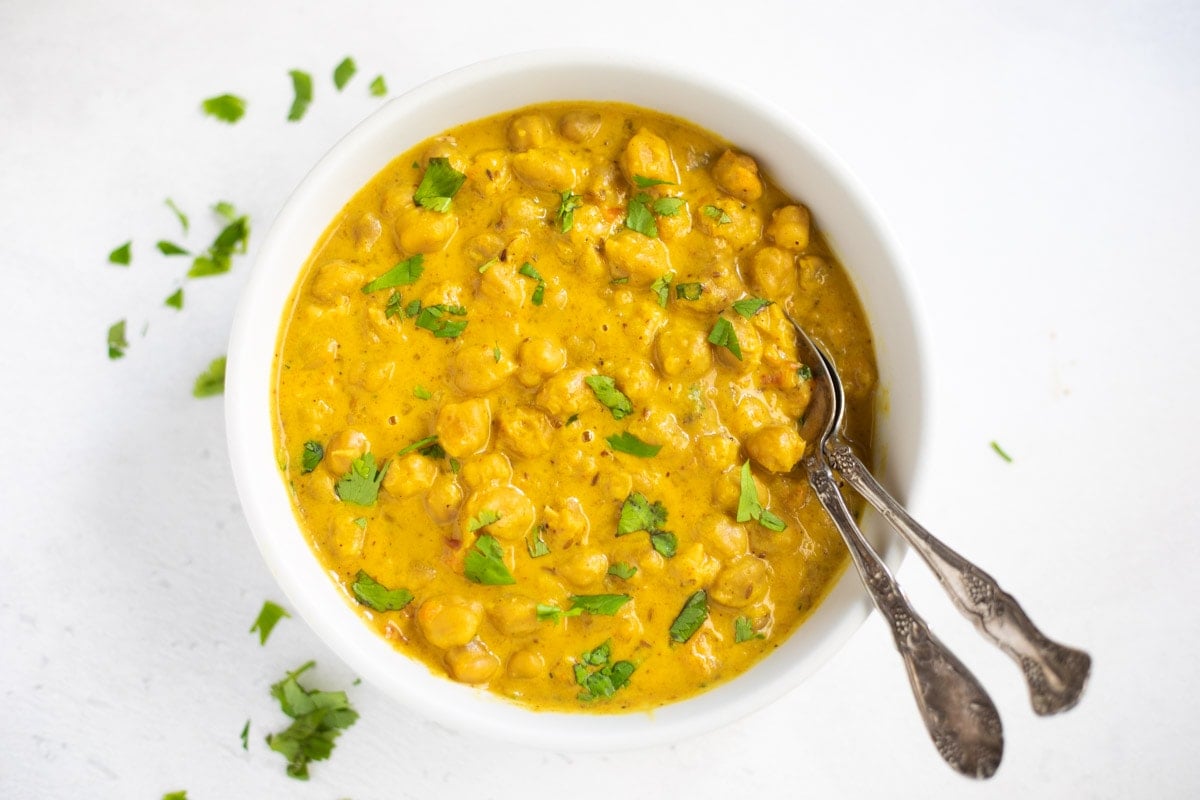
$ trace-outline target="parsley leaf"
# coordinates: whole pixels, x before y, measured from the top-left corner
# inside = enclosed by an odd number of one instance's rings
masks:
[[[464,183],[466,176],[452,167],[448,159],[444,157],[430,158],[428,165],[414,196],[414,201],[422,207],[444,213],[449,209],[452,198]]]
[[[671,558],[676,554],[677,548],[677,538],[674,533],[667,531],[655,531],[650,534],[650,540],[652,548],[661,555],[666,558]]]
[[[735,643],[740,643],[756,639],[764,639],[764,635],[755,631],[749,619],[744,616],[739,616],[734,620],[735,638]]]
[[[499,521],[503,516],[496,511],[491,509],[482,509],[477,516],[470,519],[468,526],[468,531],[473,532]]]
[[[648,205],[650,198],[648,194],[638,193],[629,200],[625,222],[626,227],[650,238],[657,238],[658,232],[656,223]]]
[[[236,253],[246,253],[250,231],[248,217],[244,215],[238,217],[232,205],[220,201],[212,209],[226,219],[227,223],[206,251],[197,256],[187,274],[190,278],[203,277],[228,272],[232,265],[232,256]]]
[[[161,240],[156,243],[157,248],[164,256],[183,255],[190,255],[189,251],[182,247],[172,242],[165,240]]]
[[[322,460],[325,454],[323,445],[319,442],[311,439],[304,444],[302,454],[302,474],[307,474],[315,470]]]
[[[708,341],[714,345],[726,347],[739,361],[743,358],[739,342],[731,322],[722,317],[717,319],[708,337]]]
[[[379,75],[369,84],[369,91],[372,96],[380,97],[387,94],[388,89],[383,75]]]
[[[633,407],[629,398],[616,388],[614,378],[602,375],[593,375],[585,378],[586,385],[592,390],[599,402],[609,409],[614,419],[619,420],[633,412]]]
[[[377,291],[415,283],[420,277],[424,270],[422,254],[418,253],[406,260],[400,262],[383,274],[366,284],[361,289],[363,293],[371,293]]]
[[[334,485],[336,493],[341,501],[362,506],[371,506],[376,502],[380,485],[390,465],[387,461],[377,470],[374,455],[368,452],[353,460],[350,471]]]
[[[246,107],[246,100],[231,94],[224,94],[203,100],[202,110],[207,114],[229,124],[235,123],[244,115]]]
[[[661,179],[650,178],[640,175],[633,175],[633,181],[638,188],[647,188],[659,185],[676,185],[675,182]]]
[[[685,643],[696,633],[708,617],[707,594],[703,589],[689,596],[680,612],[670,626],[669,633],[671,639],[678,643]]]
[[[661,449],[663,445],[656,445],[645,442],[633,434],[625,432],[606,437],[606,440],[614,450],[641,458],[649,458],[655,456]]]
[[[205,371],[196,378],[193,389],[193,396],[197,398],[203,398],[223,394],[225,382],[226,364],[226,357],[222,356],[213,360]]]
[[[786,529],[786,523],[778,516],[763,508],[758,498],[757,488],[752,475],[748,459],[741,467],[740,478],[740,493],[736,516],[737,522],[745,522],[755,520],[768,529],[778,532]]]
[[[126,350],[129,346],[126,336],[126,320],[122,319],[109,327],[107,335],[108,353],[110,360],[115,360],[124,357]]]
[[[164,305],[174,308],[178,310],[182,310],[184,302],[184,293],[182,288],[179,288],[164,300]]]
[[[188,217],[175,203],[171,198],[166,198],[164,202],[167,207],[174,213],[181,225],[183,233],[186,236],[189,230],[189,221]]]
[[[132,259],[132,241],[128,241],[111,251],[107,259],[111,263],[124,266],[130,266]]]
[[[526,538],[527,549],[531,558],[539,558],[547,555],[551,552],[543,537],[543,532],[544,526],[535,526],[530,531]]]
[[[533,279],[537,281],[537,285],[532,295],[531,299],[534,305],[541,306],[544,298],[545,285],[545,280],[531,263],[526,262],[519,268],[518,272],[523,275]]]
[[[1012,458],[996,441],[992,441],[990,444],[992,450],[1006,462],[1010,463],[1014,462]]]
[[[351,587],[353,594],[358,602],[380,612],[400,610],[407,606],[414,598],[413,594],[405,588],[390,589],[378,582],[363,570],[359,570]]]
[[[339,93],[356,73],[357,69],[356,64],[353,58],[346,56],[335,68],[333,75],[334,83]]]
[[[733,309],[741,316],[748,319],[750,318],[766,307],[773,304],[773,301],[753,297],[751,298],[746,298],[736,301],[732,305]]]
[[[722,209],[714,205],[704,205],[701,210],[704,215],[713,219],[717,220],[718,224],[728,224],[732,222],[731,217]]]
[[[309,73],[299,70],[290,70],[289,74],[292,80],[294,93],[294,99],[288,113],[287,120],[293,122],[301,120],[305,114],[313,97],[313,87],[312,78]]]
[[[661,529],[668,517],[668,513],[662,503],[655,501],[652,505],[646,496],[635,491],[627,497],[621,508],[616,536],[620,536],[639,531],[653,532]]]
[[[333,749],[336,738],[358,719],[358,713],[350,706],[346,693],[305,689],[298,681],[299,675],[316,665],[311,660],[271,687],[271,695],[279,701],[282,711],[294,721],[282,732],[271,734],[266,739],[271,749],[282,754],[288,760],[287,775],[300,780],[309,780],[309,762],[328,759]]]
[[[421,308],[416,323],[417,327],[429,330],[438,338],[455,338],[465,330],[468,324],[467,320],[450,320],[445,318],[447,314],[466,316],[466,309],[461,306],[451,306],[443,304],[437,304]]]
[[[638,568],[627,563],[623,562],[616,562],[611,565],[607,571],[607,574],[617,577],[623,580],[627,580],[633,577],[637,573]]]
[[[696,301],[700,299],[704,289],[703,284],[699,283],[680,283],[676,285],[676,298],[689,301]]]
[[[276,624],[283,618],[290,618],[290,614],[282,607],[270,601],[265,601],[256,619],[249,632],[259,632],[260,646],[264,645]]]
[[[578,609],[583,613],[594,615],[612,616],[631,599],[629,595],[617,594],[599,594],[595,595],[574,595],[570,597],[571,603],[571,610]]]
[[[658,302],[661,307],[666,308],[668,303],[670,282],[674,279],[675,272],[669,272],[665,275],[661,276],[653,282],[650,288],[656,294]]]
[[[560,193],[560,205],[556,215],[556,219],[559,224],[560,231],[566,233],[573,227],[574,211],[582,206],[582,197],[567,190]]]
[[[515,580],[503,561],[503,549],[494,537],[485,534],[478,537],[472,549],[467,553],[464,564],[464,574],[469,580],[486,585],[514,585]]]

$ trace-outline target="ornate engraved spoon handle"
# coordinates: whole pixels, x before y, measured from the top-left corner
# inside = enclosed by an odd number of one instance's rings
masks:
[[[874,506],[925,560],[961,612],[973,622],[978,630],[1016,661],[1023,670],[1035,712],[1041,716],[1068,710],[1078,702],[1090,672],[1091,658],[1086,652],[1061,645],[1049,639],[1034,625],[1014,598],[1003,590],[992,577],[939,540],[913,519],[901,505],[883,488],[846,444],[832,439],[826,446],[827,455],[832,465],[855,490]]]
[[[930,631],[902,594],[891,573],[858,529],[827,466],[818,454],[804,460],[809,480],[822,504],[843,536],[872,600],[891,628],[897,648],[903,658],[921,715],[938,752],[949,765],[969,777],[987,778],[993,775],[1000,763],[1003,750],[1003,735],[999,714],[990,698],[974,676]]]

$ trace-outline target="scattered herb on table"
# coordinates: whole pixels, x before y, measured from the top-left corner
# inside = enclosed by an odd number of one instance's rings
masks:
[[[388,88],[383,74],[376,76],[369,86],[369,93],[373,96],[379,97],[387,95]]]
[[[504,562],[502,548],[494,537],[485,534],[478,537],[472,549],[467,553],[464,564],[464,574],[469,580],[486,585],[510,585],[516,582]]]
[[[313,98],[313,84],[311,74],[302,70],[294,69],[288,72],[292,80],[294,96],[293,101],[287,116],[287,121],[296,122],[303,118]]]
[[[413,594],[405,588],[390,589],[377,581],[361,569],[357,574],[354,582],[351,587],[353,594],[358,602],[380,612],[400,610],[407,606],[414,598]]]
[[[162,800],[188,800],[186,790],[179,791],[175,791],[164,794]]]
[[[247,719],[242,730],[241,731],[239,737],[242,743],[242,749],[248,751],[248,742],[251,720]]]
[[[350,705],[344,691],[306,690],[298,681],[299,676],[314,666],[315,662],[309,661],[271,687],[271,695],[279,701],[282,711],[294,721],[285,731],[268,735],[266,740],[271,749],[282,754],[288,760],[287,775],[300,780],[309,780],[309,762],[325,760],[330,757],[337,737],[358,719],[358,714]]]
[[[126,336],[126,320],[122,319],[109,327],[107,334],[108,355],[111,361],[124,357],[126,350],[129,346]]]
[[[247,103],[243,98],[230,94],[224,94],[206,99],[201,103],[203,112],[225,123],[234,124],[244,115]]]
[[[174,308],[177,310],[182,310],[184,302],[184,292],[182,288],[179,288],[165,299],[164,305]]]
[[[110,252],[108,256],[108,261],[113,264],[124,266],[130,266],[132,259],[132,241],[128,241]]]
[[[389,461],[385,462],[381,469],[377,469],[374,454],[368,452],[359,458],[354,459],[349,472],[335,484],[335,491],[341,501],[362,506],[371,506],[376,502],[380,486],[390,465]]]
[[[222,356],[213,360],[205,371],[196,378],[193,388],[193,397],[202,398],[223,394],[225,385],[226,357]]]
[[[284,618],[290,618],[290,614],[282,607],[269,600],[264,602],[262,607],[255,621],[249,631],[250,633],[258,632],[260,640],[260,646],[264,645],[277,623]]]
[[[159,240],[156,244],[157,249],[165,256],[186,255],[190,255],[190,252],[181,246],[166,240]]]
[[[990,445],[993,451],[997,453],[1005,462],[1012,463],[1013,459],[996,441],[992,441]]]
[[[346,56],[335,68],[333,74],[333,79],[336,89],[340,92],[344,87],[353,77],[357,71],[356,63],[352,57]]]
[[[707,595],[704,590],[700,590],[689,597],[670,627],[669,632],[670,638],[677,643],[685,643],[698,631],[708,617],[708,610]]]
[[[164,202],[167,207],[172,211],[178,220],[181,226],[183,234],[186,236],[189,231],[189,218],[177,205],[172,198],[166,198]]]
[[[213,206],[213,211],[226,220],[226,224],[209,247],[202,253],[196,256],[187,274],[191,278],[210,276],[228,272],[232,266],[232,258],[234,254],[243,254],[247,251],[250,232],[249,219],[247,215],[238,215],[232,204],[222,201]]]

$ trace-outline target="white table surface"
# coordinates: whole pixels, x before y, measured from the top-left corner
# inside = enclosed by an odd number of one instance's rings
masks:
[[[1198,630],[1200,327],[1200,7],[1193,2],[800,3],[626,2],[98,2],[0,1],[0,343],[0,509],[0,798],[157,798],[173,788],[204,798],[787,797],[1195,797],[1199,793]],[[224,348],[234,305],[267,225],[310,164],[377,104],[365,84],[381,71],[395,94],[457,66],[511,51],[561,45],[620,46],[697,66],[758,89],[802,119],[852,166],[894,225],[923,301],[935,378],[931,435],[915,510],[926,523],[997,575],[1048,633],[1094,654],[1094,676],[1081,706],[1059,718],[1035,718],[1015,667],[959,619],[923,566],[910,556],[898,576],[928,620],[991,690],[1006,723],[1006,759],[993,781],[975,785],[944,768],[924,735],[887,630],[875,616],[818,675],[774,705],[727,728],[668,746],[607,755],[558,755],[460,735],[416,716],[366,684],[349,690],[361,717],[307,784],[290,780],[261,737],[286,722],[266,690],[287,669],[315,657],[317,685],[348,686],[354,675],[297,619],[283,621],[265,648],[246,632],[264,598],[282,599],[243,522],[227,462],[221,401],[192,399],[191,381]],[[157,238],[180,238],[165,196],[192,212],[194,246],[216,232],[205,205],[228,198],[253,216],[252,252],[227,276],[189,282],[182,314],[161,306],[186,268],[151,251]],[[228,90],[249,98],[248,116],[231,128],[199,114],[199,100]],[[285,123],[292,67],[313,72],[318,96],[301,124]],[[127,317],[132,347],[122,362],[106,358],[105,330]],[[361,72],[340,96],[328,73],[348,53]],[[108,266],[108,251],[133,238],[133,267]],[[237,733],[252,718],[250,750],[242,751]],[[988,448],[994,439],[1014,456],[1007,465]]]

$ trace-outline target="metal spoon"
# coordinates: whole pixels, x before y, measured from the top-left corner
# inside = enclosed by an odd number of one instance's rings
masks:
[[[1090,673],[1091,660],[1088,653],[1053,642],[1036,627],[1013,597],[1002,589],[990,575],[939,540],[913,519],[873,476],[841,436],[841,422],[838,418],[830,436],[823,439],[823,448],[833,468],[891,524],[926,562],[962,614],[972,621],[981,634],[998,646],[1020,666],[1026,679],[1033,708],[1038,715],[1051,715],[1071,708],[1078,702]],[[840,379],[832,363],[799,325],[792,321],[797,330],[806,363],[820,361],[834,396],[840,399],[843,393]]]
[[[809,443],[803,464],[816,495],[842,535],[871,598],[891,628],[897,648],[903,658],[920,713],[937,750],[944,760],[957,771],[973,778],[990,778],[999,766],[1003,751],[1003,734],[999,714],[990,697],[969,670],[931,633],[923,619],[912,609],[886,565],[861,533],[844,501],[825,458],[825,445],[840,427],[844,411],[844,395],[839,377],[800,326],[793,322],[798,332],[801,360],[812,370],[813,390],[808,410],[801,422],[801,435]]]

